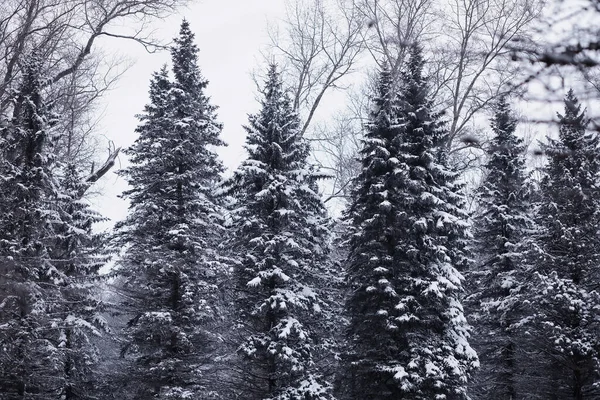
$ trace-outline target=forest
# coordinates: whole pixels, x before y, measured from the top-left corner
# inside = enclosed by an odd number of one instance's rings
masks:
[[[193,24],[183,18],[176,37],[166,44],[152,35],[152,24],[187,7],[184,0],[2,0],[0,7],[0,400],[433,400],[600,399],[600,122],[594,112],[600,98],[599,0],[284,0],[286,13],[269,31],[269,43],[255,74],[258,107],[243,127],[244,155],[237,168],[227,171],[218,150],[226,146],[217,105],[210,99]],[[110,144],[107,152],[97,125],[98,105],[120,78],[97,47],[100,40],[133,41],[151,51],[167,51],[171,61],[148,77],[147,105],[138,113],[134,144],[123,150]],[[100,182],[115,170],[129,185],[121,195],[130,204],[125,218],[104,230],[106,219],[90,201]],[[323,113],[333,95],[344,108],[330,117]]]

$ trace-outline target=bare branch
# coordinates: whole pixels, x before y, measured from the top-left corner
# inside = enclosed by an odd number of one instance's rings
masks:
[[[165,47],[152,37],[152,21],[159,17],[164,17],[177,6],[185,4],[186,0],[4,0],[0,9],[0,121],[10,119],[19,102],[18,92],[25,62],[34,54],[42,61],[40,73],[46,102],[53,113],[61,116],[51,131],[52,150],[59,161],[77,164],[83,171],[95,160],[97,140],[94,136],[98,117],[94,115],[96,101],[109,89],[120,75],[121,61],[108,61],[111,57],[101,56],[96,49],[97,39],[102,36],[122,40],[133,40],[141,44],[149,51],[156,51]],[[84,192],[111,168],[120,150],[112,148],[109,152],[108,160],[86,180]]]
[[[285,35],[281,36],[278,31],[270,29],[271,51],[283,58],[289,85],[292,89],[294,106],[303,118],[302,134],[307,132],[322,101],[328,91],[338,88],[341,80],[351,73],[363,48],[362,37],[363,21],[354,3],[341,0],[290,0],[287,4],[287,14],[283,23]]]
[[[114,144],[109,144],[109,155],[107,159],[101,167],[97,170],[92,172],[85,180],[85,185],[83,185],[79,193],[79,196],[82,197],[89,188],[96,182],[101,178],[114,166],[116,158],[117,158],[120,152],[121,148],[114,148]]]

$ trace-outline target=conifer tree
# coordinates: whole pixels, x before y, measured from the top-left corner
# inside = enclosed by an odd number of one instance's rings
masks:
[[[528,197],[523,141],[515,135],[516,120],[511,114],[510,107],[505,98],[501,98],[496,105],[491,125],[494,135],[489,148],[484,180],[479,192],[480,211],[475,219],[475,232],[478,261],[469,277],[474,291],[469,298],[476,333],[472,339],[481,360],[481,367],[472,386],[477,396],[487,399],[516,399],[520,367],[517,353],[520,343],[515,324],[524,316],[521,303],[524,299],[524,287],[528,274],[527,254],[525,244],[533,230],[532,209]]]
[[[95,343],[95,338],[111,332],[102,314],[105,309],[104,304],[99,299],[100,269],[109,259],[106,249],[106,235],[94,232],[94,224],[104,221],[103,217],[92,209],[82,196],[87,187],[77,167],[71,163],[60,167],[62,177],[57,183],[58,193],[51,222],[53,229],[54,237],[49,246],[49,255],[61,277],[60,300],[56,301],[62,308],[54,307],[54,312],[63,312],[63,317],[58,346],[61,350],[62,370],[60,396],[66,400],[85,399],[93,399],[100,394],[102,379],[98,373],[97,367],[99,356]]]
[[[187,21],[183,21],[172,51],[174,79],[171,83],[166,67],[154,74],[150,86],[150,100],[136,130],[139,136],[127,151],[132,165],[122,172],[132,188],[123,194],[131,203],[128,216],[118,227],[118,242],[126,247],[118,271],[124,293],[124,305],[132,317],[126,328],[122,354],[129,362],[130,368],[127,372],[127,395],[136,399],[158,398],[165,399],[212,398],[207,388],[215,339],[210,326],[219,319],[219,296],[217,284],[223,273],[216,252],[216,241],[222,234],[220,203],[214,198],[214,190],[223,168],[213,148],[224,144],[219,137],[222,126],[215,121],[215,109],[204,92],[208,82],[202,77],[197,62],[197,49]]]
[[[91,231],[92,224],[100,219],[81,200],[81,192],[72,193],[69,172],[61,182],[53,173],[62,169],[52,159],[50,147],[53,122],[53,117],[48,111],[41,92],[40,75],[41,63],[34,54],[27,65],[21,90],[16,99],[12,122],[2,131],[0,201],[0,264],[2,268],[2,300],[0,310],[1,325],[0,334],[0,391],[6,399],[57,398],[72,400],[92,398],[95,386],[93,370],[96,359],[95,347],[90,341],[90,335],[99,334],[105,323],[99,315],[100,305],[93,297],[93,287],[98,269],[105,259],[98,252],[101,245]]]
[[[293,110],[275,65],[271,65],[265,87],[262,92],[261,109],[258,114],[250,116],[247,131],[246,147],[248,157],[224,186],[226,193],[232,196],[235,205],[232,211],[232,237],[229,244],[239,256],[234,273],[239,348],[238,379],[236,386],[245,399],[328,399],[326,386],[314,371],[314,360],[319,338],[317,334],[322,318],[321,303],[318,294],[322,274],[327,264],[328,236],[326,212],[317,190],[316,180],[321,176],[308,164],[309,146],[301,135],[299,118]]]
[[[347,277],[351,291],[347,304],[350,321],[348,343],[349,349],[347,375],[350,399],[403,399],[466,398],[467,376],[478,361],[468,342],[468,329],[460,301],[463,279],[455,264],[464,262],[463,246],[468,234],[465,213],[459,208],[461,197],[454,180],[456,176],[440,160],[446,159],[438,147],[444,138],[444,131],[438,115],[434,113],[427,91],[427,81],[422,75],[423,62],[419,47],[414,45],[406,70],[399,84],[401,88],[398,95],[389,73],[382,70],[378,91],[361,153],[363,170],[355,182],[354,196],[348,215],[355,231],[349,242],[350,252],[347,261]]]
[[[600,296],[597,290],[600,277],[597,270],[600,256],[600,238],[596,232],[600,222],[600,195],[598,183],[600,168],[600,140],[595,132],[586,131],[588,120],[572,90],[566,95],[564,115],[559,114],[559,139],[550,139],[545,149],[549,159],[542,184],[538,218],[542,231],[538,238],[538,245],[542,253],[536,261],[536,273],[530,288],[531,298],[530,321],[527,327],[532,335],[531,345],[542,361],[536,367],[546,382],[528,390],[537,391],[542,388],[541,397],[557,399],[591,399],[600,396],[597,384],[599,378],[600,322],[597,317],[600,306]]]
[[[47,116],[42,107],[39,89],[38,64],[33,60],[28,65],[10,124],[2,131],[2,212],[0,245],[2,268],[2,328],[0,332],[2,381],[1,391],[9,398],[16,399],[43,392],[43,384],[35,379],[36,358],[39,354],[43,326],[48,322],[43,316],[42,291],[40,284],[51,267],[48,263],[48,255],[43,242],[50,234],[39,217],[47,213],[44,202],[50,185],[46,165],[48,161],[42,150],[48,126]]]

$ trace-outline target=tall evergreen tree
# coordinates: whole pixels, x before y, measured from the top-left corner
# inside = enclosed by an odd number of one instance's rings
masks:
[[[599,186],[600,158],[599,139],[596,133],[586,131],[588,120],[572,90],[566,95],[564,115],[559,114],[559,139],[550,139],[546,149],[549,160],[542,183],[538,218],[542,231],[538,238],[539,247],[542,252],[536,264],[537,274],[531,285],[531,321],[528,327],[532,335],[532,346],[545,362],[537,366],[546,379],[541,396],[552,399],[591,399],[600,397],[600,391],[597,386],[600,369],[600,321],[598,317],[600,306],[600,296],[597,290],[600,277],[597,268],[600,259],[600,238],[597,231],[600,221],[600,195]]]
[[[446,159],[438,147],[444,138],[444,131],[438,115],[433,112],[427,90],[427,81],[422,75],[423,62],[419,46],[413,46],[398,97],[388,71],[382,71],[377,95],[361,153],[363,168],[355,183],[356,187],[348,215],[356,233],[350,238],[350,252],[347,262],[347,275],[351,292],[347,304],[350,320],[347,380],[351,399],[405,399],[466,398],[467,376],[478,361],[468,342],[468,328],[460,301],[463,279],[455,264],[464,262],[463,245],[468,233],[465,213],[459,207],[461,198],[454,181],[456,176],[440,160]]]
[[[475,330],[473,342],[482,361],[480,369],[471,387],[478,397],[488,399],[516,399],[520,367],[517,352],[520,343],[515,324],[524,316],[521,303],[524,299],[524,287],[528,274],[526,244],[534,226],[531,216],[533,209],[529,203],[523,141],[515,135],[516,120],[511,114],[510,107],[505,98],[501,98],[496,105],[491,125],[494,135],[489,148],[484,180],[479,192],[480,211],[475,218],[475,233],[478,261],[469,277],[473,291],[468,302],[471,307]]]
[[[41,368],[35,361],[40,356],[57,355],[44,352],[41,345],[48,320],[44,317],[43,290],[41,286],[52,267],[49,263],[45,240],[52,236],[42,218],[48,211],[45,202],[52,194],[47,165],[47,155],[43,151],[48,128],[48,116],[45,112],[39,91],[39,66],[33,59],[27,69],[15,107],[12,120],[2,133],[2,212],[0,249],[2,257],[2,316],[1,345],[2,391],[10,400],[47,394],[45,385],[36,378],[35,370]]]
[[[59,347],[63,349],[63,378],[61,395],[65,400],[92,399],[99,395],[104,380],[99,376],[97,367],[99,356],[94,339],[102,334],[110,333],[110,329],[102,314],[106,309],[100,298],[99,294],[101,280],[99,269],[106,264],[109,259],[106,249],[106,234],[95,232],[94,225],[106,219],[92,209],[82,196],[87,187],[76,165],[68,164],[61,168],[63,177],[59,182],[60,194],[57,199],[58,205],[55,216],[59,218],[54,223],[55,240],[52,242],[50,254],[58,270],[62,273],[63,287],[61,293],[65,315],[60,337]]]
[[[97,254],[100,244],[91,231],[92,224],[100,219],[81,201],[82,191],[71,191],[73,177],[66,173],[62,181],[53,173],[62,169],[53,162],[50,149],[52,129],[53,118],[44,104],[39,73],[41,65],[37,57],[33,56],[27,66],[21,90],[16,99],[12,122],[2,131],[1,148],[1,165],[0,262],[2,268],[0,348],[1,391],[5,399],[36,399],[59,398],[71,400],[92,398],[94,386],[93,367],[96,360],[95,347],[90,341],[90,334],[99,334],[104,324],[99,314],[99,304],[93,297],[93,288],[98,269],[105,259]]]
[[[132,315],[125,333],[125,344],[121,353],[131,362],[127,377],[130,383],[126,393],[136,399],[158,398],[167,399],[212,398],[207,388],[210,375],[206,370],[211,366],[210,356],[216,342],[210,326],[219,319],[219,292],[217,284],[223,273],[216,252],[216,241],[222,234],[220,203],[213,196],[223,168],[213,148],[224,144],[219,137],[222,126],[215,121],[215,109],[204,92],[207,82],[201,75],[197,62],[198,51],[187,21],[183,21],[179,35],[172,50],[174,81],[170,83],[166,68],[154,74],[150,87],[150,102],[141,116],[137,140],[127,151],[132,165],[122,172],[132,188],[123,194],[131,203],[128,217],[119,225],[118,242],[126,247],[118,271],[126,295],[124,304]]]
[[[236,306],[238,311],[239,379],[236,385],[246,399],[323,399],[328,397],[326,388],[314,371],[314,360],[318,338],[315,332],[322,318],[321,305],[317,288],[327,262],[328,244],[328,222],[325,209],[317,191],[316,181],[321,176],[308,165],[309,146],[301,136],[299,118],[293,110],[275,65],[270,65],[259,114],[250,116],[246,142],[248,157],[225,185],[225,191],[233,197],[235,206],[232,212],[232,238],[229,245],[241,256],[235,266]]]

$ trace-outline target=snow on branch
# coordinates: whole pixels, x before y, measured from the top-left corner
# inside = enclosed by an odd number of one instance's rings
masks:
[[[114,165],[115,161],[119,154],[121,149],[121,147],[115,148],[114,144],[111,140],[109,143],[109,155],[107,159],[100,168],[94,171],[94,167],[92,164],[92,170],[90,174],[85,180],[85,182],[80,189],[79,196],[83,196],[90,187],[107,173]]]

